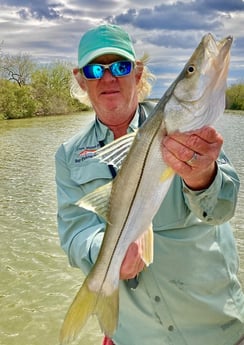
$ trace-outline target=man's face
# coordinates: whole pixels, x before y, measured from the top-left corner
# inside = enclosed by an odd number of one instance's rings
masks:
[[[122,119],[126,120],[125,116],[131,116],[136,109],[138,100],[137,97],[137,85],[140,79],[142,70],[139,71],[134,67],[130,74],[122,77],[114,77],[108,69],[106,69],[104,74],[101,79],[88,80],[83,77],[80,85],[87,93],[99,119],[106,124],[108,123],[115,125],[120,123]],[[90,63],[109,64],[116,61],[125,60],[123,57],[116,55],[106,54],[95,59]]]

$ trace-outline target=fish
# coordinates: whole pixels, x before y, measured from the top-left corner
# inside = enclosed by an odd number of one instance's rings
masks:
[[[184,132],[195,130],[207,125],[212,125],[225,110],[225,94],[230,56],[230,50],[233,38],[229,36],[219,41],[210,33],[204,35],[190,58],[183,68],[181,72],[161,98],[150,115],[136,133],[128,134],[101,148],[93,159],[99,159],[118,168],[118,173],[113,181],[99,188],[77,202],[78,206],[87,208],[103,216],[106,221],[106,227],[102,244],[96,261],[83,283],[67,313],[60,332],[60,344],[67,344],[76,338],[91,315],[96,315],[102,332],[112,338],[118,324],[119,306],[119,274],[121,265],[129,245],[138,239],[143,249],[143,258],[148,266],[153,260],[153,246],[152,221],[167,193],[175,174],[173,170],[163,162],[160,146],[162,141],[165,136],[176,131]]]

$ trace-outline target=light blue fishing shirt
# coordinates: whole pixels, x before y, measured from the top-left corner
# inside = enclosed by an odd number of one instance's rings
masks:
[[[119,324],[113,339],[116,345],[232,345],[244,334],[244,295],[237,277],[239,263],[237,250],[232,230],[228,222],[234,214],[239,186],[239,179],[233,167],[223,152],[217,161],[218,171],[215,179],[208,189],[200,191],[192,191],[185,185],[180,177],[176,176],[153,222],[154,238],[154,262],[140,274],[138,287],[132,291],[125,280],[120,282],[120,303]],[[92,159],[94,152],[101,145],[113,141],[113,133],[96,118],[87,128],[60,146],[56,154],[56,173],[58,208],[58,229],[62,248],[67,254],[71,266],[82,268],[86,275],[97,258],[105,227],[104,220],[94,213],[80,208],[74,204],[83,196],[112,179],[111,171],[105,163],[99,163],[97,159]],[[127,131],[135,131],[139,124],[140,117],[138,109]],[[149,114],[153,106],[150,102],[141,104],[145,113]]]

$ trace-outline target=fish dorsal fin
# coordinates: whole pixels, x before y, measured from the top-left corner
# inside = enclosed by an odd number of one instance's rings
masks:
[[[129,150],[136,135],[136,131],[131,133],[130,133],[119,138],[97,150],[95,155],[100,161],[110,165],[112,165],[118,169],[120,169],[124,159],[126,156]]]
[[[79,200],[76,204],[78,206],[86,209],[96,213],[107,221],[109,202],[112,186],[112,181],[100,187],[99,187],[92,192],[86,195]]]
[[[154,236],[153,231],[152,224],[151,224],[148,230],[147,230],[135,241],[139,246],[141,249],[141,255],[142,259],[147,267],[153,262],[153,256],[154,240]]]

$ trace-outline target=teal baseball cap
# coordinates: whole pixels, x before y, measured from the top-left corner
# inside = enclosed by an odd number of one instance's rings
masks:
[[[131,61],[135,61],[136,59],[135,53],[133,45],[131,38],[121,27],[116,25],[107,24],[105,25],[101,25],[95,28],[89,30],[82,36],[79,44],[78,53],[78,65],[80,69],[97,57],[106,54],[113,54],[120,55],[125,58]]]

